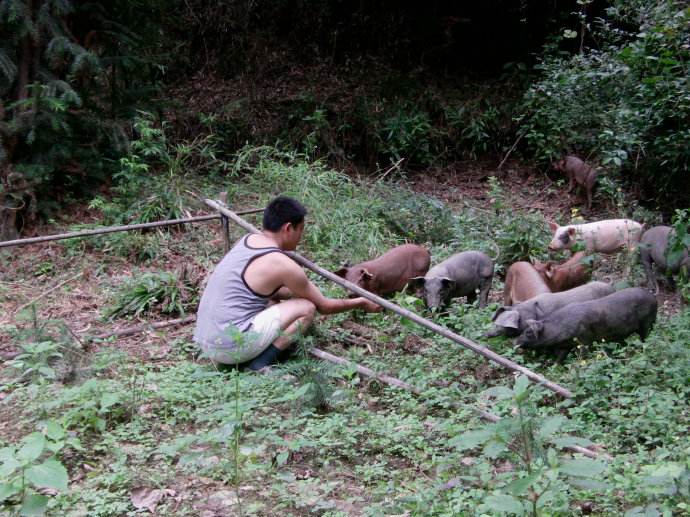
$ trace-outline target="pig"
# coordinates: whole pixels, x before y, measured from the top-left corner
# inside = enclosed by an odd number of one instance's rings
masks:
[[[581,285],[589,281],[592,273],[590,265],[582,261],[585,256],[585,252],[577,252],[568,260],[560,264],[556,264],[550,261],[545,263],[537,261],[533,262],[534,267],[544,280],[551,291],[555,293],[567,290]]]
[[[641,224],[628,219],[609,219],[585,224],[560,226],[552,222],[548,224],[554,233],[553,238],[548,246],[549,250],[555,251],[565,249],[571,249],[574,244],[583,244],[587,252],[598,252],[606,254],[611,254],[625,248],[632,252],[639,242],[643,229]]]
[[[512,307],[500,307],[492,317],[494,324],[491,330],[486,333],[486,337],[494,337],[500,335],[517,336],[524,330],[526,321],[540,319],[537,314],[537,307],[539,307],[540,316],[544,317],[570,304],[587,301],[603,297],[613,293],[614,289],[610,284],[602,282],[591,282],[584,285],[565,291],[554,293],[544,293]]]
[[[476,298],[476,289],[479,289],[479,306],[485,308],[493,277],[494,269],[493,261],[484,253],[477,251],[466,251],[454,255],[430,269],[424,277],[413,278],[410,283],[411,287],[423,289],[423,297],[428,308],[436,308],[447,305],[452,297],[466,296],[468,303],[472,303]]]
[[[553,169],[564,173],[569,180],[568,193],[572,192],[576,185],[582,187],[585,191],[587,199],[587,208],[591,210],[592,200],[592,192],[598,175],[598,171],[585,164],[581,159],[574,156],[566,156],[566,157],[553,163]]]
[[[391,249],[378,258],[349,267],[344,267],[334,273],[364,289],[381,296],[400,291],[404,288],[411,278],[422,276],[426,274],[429,268],[431,259],[428,250],[421,246],[409,244],[405,244]]]
[[[621,341],[636,332],[644,342],[650,332],[657,316],[657,301],[654,295],[642,288],[628,288],[594,300],[570,304],[542,318],[540,314],[540,306],[535,306],[538,318],[526,321],[524,332],[514,341],[517,347],[542,349],[552,347],[559,351],[559,363],[578,343],[589,345],[596,340]]]
[[[545,282],[533,266],[527,262],[516,262],[509,267],[506,276],[504,290],[504,305],[511,305],[522,302],[540,294],[550,292],[550,290]]]
[[[656,276],[654,269],[663,274],[668,276],[672,287],[674,284],[672,275],[676,275],[682,268],[686,268],[690,269],[690,259],[687,248],[671,262],[668,261],[667,251],[669,238],[674,235],[674,229],[668,226],[655,226],[645,231],[641,238],[641,243],[639,247],[640,253],[640,259],[645,270],[648,281],[648,286],[653,287],[657,294],[659,289]]]

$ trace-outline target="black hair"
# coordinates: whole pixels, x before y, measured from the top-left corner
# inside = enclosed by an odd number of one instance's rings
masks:
[[[263,228],[268,231],[275,232],[279,231],[282,226],[287,223],[292,223],[295,227],[303,222],[308,210],[298,201],[292,198],[285,196],[278,196],[269,203],[265,209],[263,215]]]

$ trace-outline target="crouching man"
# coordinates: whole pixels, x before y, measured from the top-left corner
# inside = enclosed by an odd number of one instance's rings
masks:
[[[326,298],[308,278],[302,268],[283,251],[295,251],[304,230],[306,210],[297,200],[281,195],[269,203],[264,212],[262,233],[244,235],[221,261],[210,276],[199,305],[194,340],[213,361],[226,364],[242,364],[253,370],[258,370],[279,360],[298,334],[302,333],[311,324],[316,310],[322,314],[331,314],[359,308],[369,312],[380,311],[380,306],[364,298],[336,299]],[[272,301],[288,297],[278,303]]]

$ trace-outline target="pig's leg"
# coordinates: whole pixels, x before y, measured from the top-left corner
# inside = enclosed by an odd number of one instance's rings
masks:
[[[569,185],[567,190],[567,194],[572,192],[574,188],[576,183],[575,178],[575,174],[571,172],[568,174],[569,180]]]
[[[592,190],[590,186],[588,185],[584,188],[586,189],[587,203],[587,209],[590,210],[591,210],[592,200]]]
[[[479,301],[480,299],[479,307],[482,308],[486,307],[488,300],[488,296],[491,286],[491,282],[492,278],[486,278],[481,280],[480,286]]]
[[[647,278],[648,288],[653,288],[656,295],[660,291],[654,270],[652,266],[652,261],[651,254],[649,250],[644,243],[639,247],[640,253],[640,261],[642,262]]]

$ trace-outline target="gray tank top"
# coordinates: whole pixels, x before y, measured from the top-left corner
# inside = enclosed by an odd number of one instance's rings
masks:
[[[203,347],[231,347],[235,346],[230,336],[225,332],[228,325],[234,325],[241,333],[249,330],[254,316],[266,308],[270,297],[277,292],[280,286],[272,293],[266,296],[255,292],[249,287],[244,278],[244,273],[253,260],[270,253],[283,252],[278,247],[253,248],[247,244],[248,235],[238,241],[217,266],[210,277],[204,291],[198,308],[194,340]]]

